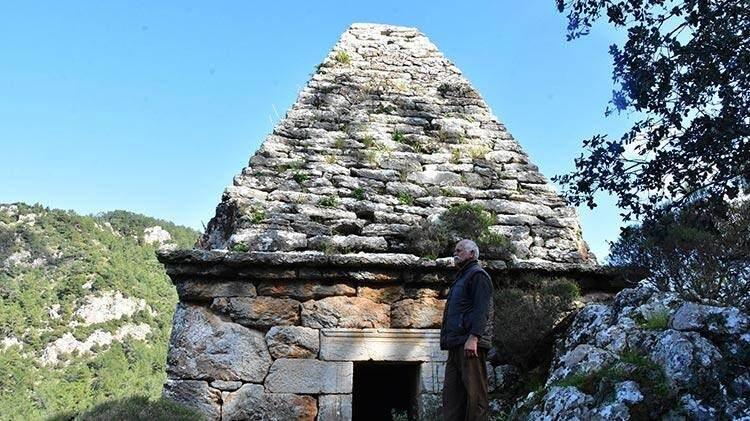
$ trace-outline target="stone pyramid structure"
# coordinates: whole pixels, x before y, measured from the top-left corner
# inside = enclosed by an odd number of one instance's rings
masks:
[[[409,229],[427,218],[438,216],[452,205],[463,203],[478,204],[497,215],[491,231],[507,236],[514,244],[516,262],[587,264],[596,262],[583,239],[574,209],[568,207],[461,72],[418,29],[374,24],[354,24],[346,31],[301,92],[298,99],[226,191],[199,245],[206,249],[288,252],[333,250],[339,252],[409,253],[404,238]]]
[[[490,232],[507,237],[514,246],[512,256],[495,257],[480,251],[482,263],[498,289],[530,276],[542,283],[562,277],[576,282],[583,294],[616,291],[622,287],[614,275],[597,265],[583,240],[574,210],[561,199],[458,69],[417,29],[357,23],[349,28],[320,66],[295,103],[225,193],[196,250],[160,250],[158,256],[179,293],[166,365],[165,398],[196,408],[210,420],[273,419],[332,421],[369,418],[388,419],[393,410],[406,411],[410,419],[432,420],[438,417],[447,352],[439,348],[439,333],[447,292],[455,271],[451,259],[436,259],[412,253],[413,232],[446,218],[445,211],[463,203],[492,212]]]

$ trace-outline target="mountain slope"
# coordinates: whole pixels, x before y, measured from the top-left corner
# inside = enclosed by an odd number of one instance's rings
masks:
[[[177,299],[175,291],[155,257],[156,248],[162,246],[190,247],[199,235],[197,231],[160,220],[124,211],[118,211],[92,216],[80,216],[71,211],[53,210],[37,205],[14,204],[0,206],[0,419],[36,419],[64,413],[74,413],[105,400],[138,394],[157,397],[164,379],[164,363],[172,316]]]

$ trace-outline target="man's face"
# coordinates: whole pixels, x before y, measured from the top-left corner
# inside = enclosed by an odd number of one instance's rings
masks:
[[[458,242],[455,247],[454,252],[454,262],[457,266],[461,264],[472,259],[473,255],[467,248],[465,242]]]

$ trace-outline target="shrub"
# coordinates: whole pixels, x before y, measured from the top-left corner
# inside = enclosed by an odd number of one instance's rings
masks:
[[[392,134],[392,140],[399,143],[404,143],[405,139],[405,137],[404,133],[398,130],[395,130]]]
[[[411,205],[414,203],[414,199],[412,195],[407,192],[399,192],[398,195],[398,199],[401,204],[406,205]]]
[[[153,401],[144,396],[136,396],[127,398],[103,403],[84,413],[78,415],[75,419],[82,421],[136,420],[165,421],[178,419],[183,420],[204,420],[205,418],[200,414],[191,409],[168,400],[164,399],[155,400]],[[61,419],[66,418],[62,415]]]
[[[365,193],[363,188],[362,187],[358,187],[354,189],[352,195],[353,193],[354,198],[358,200],[364,200],[365,198]]]
[[[494,322],[494,344],[497,350],[497,357],[500,361],[509,363],[526,370],[545,362],[552,346],[552,331],[562,318],[571,308],[572,302],[578,295],[579,288],[575,282],[565,278],[548,278],[531,275],[522,275],[506,281],[505,287],[496,290],[494,296],[495,317]]]
[[[301,184],[308,180],[310,175],[303,171],[298,170],[293,173],[293,178],[297,183]]]
[[[666,310],[662,310],[660,311],[654,312],[645,317],[645,320],[639,325],[643,328],[651,330],[663,330],[667,329],[668,325],[669,317],[669,312]]]
[[[696,205],[668,211],[657,221],[647,221],[640,225],[624,228],[610,250],[609,262],[616,266],[645,268],[649,273],[648,282],[664,291],[674,291],[684,298],[693,301],[708,300],[718,304],[736,306],[750,312],[750,200],[743,203],[731,205],[725,218],[707,217]]]

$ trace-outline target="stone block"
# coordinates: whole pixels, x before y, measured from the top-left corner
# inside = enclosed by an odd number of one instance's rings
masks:
[[[271,357],[267,349],[263,334],[235,323],[225,322],[205,308],[180,302],[175,312],[169,350],[167,357],[167,371],[171,376],[190,379],[207,378],[218,380],[235,381],[262,382],[271,364]]]
[[[447,361],[447,351],[440,350],[439,337],[439,330],[435,329],[321,329],[321,339],[320,359],[330,361]]]
[[[233,381],[215,380],[210,383],[210,387],[223,391],[234,391],[240,388],[243,383],[239,381]]]
[[[386,327],[390,326],[390,306],[386,304],[380,304],[364,298],[354,297],[330,297],[315,301],[308,301],[302,304],[301,315],[302,326],[316,328],[342,327],[347,328],[365,328]]]
[[[320,395],[318,403],[319,404],[318,417],[317,421],[347,421],[352,419],[352,394],[341,394],[339,395]]]
[[[265,385],[268,391],[275,393],[332,394],[351,393],[353,381],[353,362],[336,362],[307,359],[282,359],[275,360],[265,381]]]
[[[277,297],[290,298],[298,300],[305,300],[323,298],[331,296],[354,296],[356,292],[355,288],[345,284],[323,285],[315,282],[295,283],[278,283],[264,282],[259,284],[258,291],[259,295]]]
[[[187,280],[176,283],[176,288],[180,300],[187,301],[193,301],[211,300],[217,297],[241,296],[248,297],[256,297],[256,287],[251,282],[235,281],[221,281],[217,282],[198,280]]]
[[[397,302],[392,305],[391,318],[391,326],[395,328],[439,328],[442,322],[443,310],[447,301],[433,298],[421,298],[419,299],[405,299]]]
[[[168,400],[188,407],[202,413],[209,420],[219,420],[221,417],[221,396],[219,391],[211,388],[206,381],[194,380],[182,380],[168,379],[165,384],[163,390],[163,397]]]
[[[445,374],[445,362],[425,362],[420,365],[420,387],[422,393],[442,393]]]
[[[289,299],[266,297],[255,297],[257,298],[241,297],[224,297],[214,299],[211,308],[215,311],[225,314],[231,317],[233,321],[243,325],[262,329],[280,325],[296,325],[299,321],[299,302],[295,300]]]
[[[238,390],[225,395],[222,411],[222,420],[281,420],[314,421],[318,412],[315,398],[310,396],[302,396],[291,394],[282,394],[266,393],[262,385],[246,384]]]
[[[373,287],[361,286],[357,288],[357,297],[365,298],[378,303],[384,303],[391,304],[404,296],[404,288],[401,286],[395,285],[397,286]]]
[[[319,331],[316,329],[298,326],[274,326],[267,332],[266,337],[268,348],[273,358],[315,358],[319,350]]]

